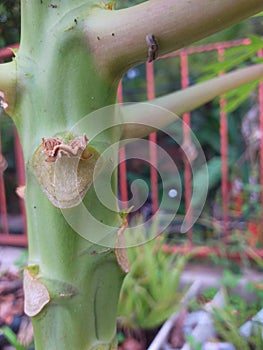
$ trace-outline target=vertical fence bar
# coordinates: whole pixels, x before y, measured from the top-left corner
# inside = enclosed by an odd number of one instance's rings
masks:
[[[125,159],[126,159],[126,154],[125,147],[121,147],[119,151],[119,179],[120,185],[119,183],[120,198],[122,202],[122,209],[128,209],[127,206],[128,199],[127,178],[127,167]],[[117,95],[119,103],[122,104],[123,102],[123,97],[122,82],[120,82]]]
[[[220,101],[220,128],[222,171],[222,217],[224,234],[228,233],[229,210],[228,209],[228,180],[229,176],[228,165],[228,118],[224,109],[226,102],[223,95]],[[215,44],[191,48],[178,52],[172,54],[172,56],[180,56],[181,60],[181,83],[183,89],[189,85],[188,66],[188,55],[208,51],[217,51],[219,60],[224,60],[224,50],[230,47],[249,44],[249,39],[244,39],[246,40],[220,44]],[[23,235],[12,235],[8,234],[8,225],[6,199],[3,202],[2,197],[5,197],[5,191],[3,177],[0,171],[0,214],[2,217],[2,210],[6,211],[6,228],[4,234],[0,234],[0,240],[1,244],[5,244],[24,245],[25,240]],[[150,145],[151,173],[152,207],[154,212],[158,209],[158,181],[156,147]],[[121,148],[119,157],[120,161],[119,171],[120,187],[120,197],[123,202],[128,202],[127,174],[125,148]],[[147,94],[149,101],[155,97],[154,86],[154,71],[152,63],[146,63]],[[263,136],[262,135],[260,145],[261,203],[262,214],[261,229],[263,226]],[[260,110],[259,118],[261,135],[263,134],[263,83],[259,84],[259,96],[258,98]],[[184,175],[186,184],[193,182],[191,177],[191,168],[189,162],[185,164],[185,170]],[[185,186],[185,191],[184,195],[188,207],[190,204],[192,188],[192,183],[191,186]],[[13,55],[10,49],[0,49],[0,61]],[[183,118],[186,124],[190,126],[190,114],[186,113]],[[22,175],[21,168],[18,172],[18,180],[19,184],[24,184]],[[120,84],[118,91],[119,102],[122,103],[122,85]],[[149,141],[157,142],[157,135],[154,133],[149,136]],[[192,233],[188,233],[188,242],[192,242]],[[187,127],[184,131],[185,140],[187,140]],[[263,51],[258,52],[259,57],[263,57]],[[5,203],[5,209],[2,209],[2,203]],[[263,237],[261,233],[261,240],[263,244]],[[186,171],[187,166],[190,171]],[[21,159],[19,155],[17,159]]]
[[[228,185],[228,118],[225,109],[226,104],[226,100],[224,96],[221,96],[219,101],[220,113],[220,147],[222,166],[221,164],[222,178],[221,186],[222,196],[222,211],[223,229],[224,239],[227,240],[228,230],[228,213],[228,190],[229,192]],[[224,58],[224,49],[220,45],[218,48],[218,60],[223,62]]]
[[[185,155],[184,158],[184,195],[185,199],[186,211],[189,213],[188,220],[190,223],[192,220],[192,210],[191,206],[192,186],[192,182],[191,165],[189,161]],[[180,55],[181,71],[181,86],[183,90],[189,86],[188,56],[185,51],[182,51]],[[190,128],[191,124],[190,117],[190,113],[185,113],[183,116],[183,147],[191,147],[191,141]],[[191,247],[193,243],[193,238],[192,227],[187,233],[188,243]]]
[[[6,196],[5,189],[4,178],[3,173],[5,169],[5,159],[2,154],[2,150],[1,135],[0,136],[0,168],[2,164],[2,169],[0,169],[0,225],[1,229],[2,227],[3,232],[0,232],[1,233],[5,235],[8,235],[9,230],[8,229],[8,222],[7,211]]]
[[[8,215],[6,203],[4,183],[2,174],[0,172],[0,214],[3,219],[3,216],[5,221],[4,225],[4,234],[0,234],[0,244],[13,245],[27,247],[26,223],[26,219],[24,201],[20,199],[21,210],[21,214],[23,217],[23,234],[10,234],[8,228]],[[23,160],[21,149],[19,141],[17,143],[18,137],[15,131],[15,148],[17,179],[19,185],[25,185],[25,176]],[[13,56],[12,48],[17,48],[20,46],[16,45],[11,45],[7,48],[0,48],[0,62]],[[1,141],[0,146],[1,148]]]
[[[157,150],[156,146],[157,140],[157,134],[154,132],[149,135],[150,146],[149,150],[150,154],[150,161],[151,165],[150,170],[151,189],[152,199],[152,209],[153,215],[158,209],[158,183],[157,160]],[[155,98],[154,74],[154,68],[153,63],[146,63],[146,70],[147,90],[147,94],[148,100],[151,100]]]
[[[262,245],[263,243],[263,229],[262,231],[263,225],[263,83],[262,80],[259,84],[258,92],[259,112],[260,133],[261,134],[260,141],[260,172],[261,198],[261,229],[260,233],[261,235],[259,238]],[[258,51],[258,56],[263,59],[263,50]]]
[[[24,187],[26,183],[24,161],[20,140],[16,129],[14,129],[14,143],[15,151],[17,182],[19,186],[20,187]],[[27,243],[27,227],[26,216],[25,203],[23,198],[19,198],[21,211],[21,214],[23,218],[23,235],[25,239],[25,246]]]

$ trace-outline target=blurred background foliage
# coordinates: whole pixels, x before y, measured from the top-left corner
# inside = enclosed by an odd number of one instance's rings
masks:
[[[188,55],[190,86],[202,80],[215,76],[220,72],[232,70],[259,61],[257,54],[258,50],[263,47],[262,41],[260,37],[263,33],[262,18],[262,13],[221,32],[199,41],[194,45],[204,45],[212,43],[242,39],[250,35],[251,44],[247,46],[241,46],[226,50],[224,61],[219,63],[216,51]],[[237,178],[242,182],[242,188],[241,195],[243,199],[249,199],[253,193],[259,193],[258,189],[252,191],[249,185],[251,181],[251,169],[254,173],[257,171],[258,151],[254,149],[253,163],[247,140],[242,132],[242,124],[246,123],[250,111],[257,103],[257,96],[255,88],[258,82],[255,82],[227,94],[228,129],[230,180],[233,184]],[[207,158],[210,178],[209,186],[210,190],[203,216],[207,224],[196,225],[197,231],[208,232],[215,231],[215,216],[219,222],[222,215],[221,209],[222,200],[220,192],[221,171],[220,144],[220,121],[218,100],[214,100],[191,113],[191,128],[198,137]],[[154,67],[155,93],[157,98],[181,88],[180,60],[178,56],[154,61]],[[8,46],[19,42],[20,32],[20,0],[2,0],[0,6],[0,48]],[[129,70],[123,77],[123,84],[124,102],[138,102],[147,100],[147,93],[145,63]],[[0,117],[2,133],[2,144],[3,152],[8,161],[9,167],[5,174],[5,180],[7,184],[8,198],[13,198],[13,194],[16,184],[8,180],[15,171],[15,160],[13,152],[13,124],[3,113]],[[163,133],[158,132],[158,143],[172,156],[178,167],[182,170],[182,157],[178,145]],[[149,175],[151,167],[130,161],[126,164],[128,168],[128,179],[129,183],[138,178],[143,178],[150,187]],[[126,8],[144,2],[143,0],[115,0],[115,9]],[[168,196],[172,184],[162,184],[160,178],[160,199],[164,195]],[[151,214],[150,195],[142,213],[147,216]],[[171,124],[168,131],[173,135],[178,134],[178,125]],[[176,204],[177,197],[171,197],[167,210],[171,210]],[[250,205],[246,204],[245,210],[241,214],[242,219],[246,220],[243,214],[251,215]],[[185,209],[183,200],[178,213],[184,215]],[[258,114],[254,119],[255,129],[258,125]],[[14,201],[9,202],[9,210],[12,211]],[[252,179],[256,186],[258,179]],[[183,173],[181,173],[181,181],[183,182]],[[175,176],[171,172],[171,179]],[[253,204],[259,204],[255,200]],[[233,203],[229,203],[230,208]]]
[[[4,177],[6,192],[7,204],[7,208],[9,215],[9,219],[12,216],[16,216],[20,211],[20,204],[16,192],[17,185],[14,145],[14,126],[12,120],[5,115],[3,111],[0,110],[0,140],[2,144],[2,152],[8,163],[8,167],[4,173]],[[16,0],[0,0],[0,48],[7,47],[10,45],[18,43],[20,39],[20,1]],[[9,220],[10,228],[11,233],[13,231],[17,232],[17,229],[21,231],[21,227],[20,229],[15,226],[15,228],[10,224],[12,220]],[[1,221],[0,223],[0,230],[1,228]]]
[[[11,44],[15,44],[19,42],[20,34],[20,1],[16,0],[1,0],[0,7],[0,47],[4,47]]]

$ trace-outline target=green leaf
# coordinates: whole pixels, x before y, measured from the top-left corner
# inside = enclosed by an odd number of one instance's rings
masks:
[[[261,12],[260,12],[257,14],[252,17],[262,17],[263,15],[263,11]]]
[[[196,341],[194,337],[192,335],[188,334],[186,336],[187,343],[191,346],[191,349],[196,350],[202,350],[202,344]]]
[[[130,273],[126,277],[123,286],[121,294],[118,313],[120,317],[121,324],[133,328],[139,327],[144,328],[153,328],[160,325],[180,307],[180,301],[187,290],[179,291],[180,277],[183,269],[187,261],[191,258],[192,254],[187,254],[183,256],[176,256],[165,253],[162,248],[165,241],[165,236],[161,235],[156,239],[146,243],[146,244],[128,249],[129,258],[131,265]],[[155,229],[154,224],[150,230]]]
[[[20,255],[17,259],[17,260],[14,261],[14,265],[22,268],[22,267],[26,266],[28,259],[28,253],[26,249],[22,251]]]
[[[227,103],[225,107],[225,112],[230,113],[237,109],[249,96],[252,92],[257,86],[259,82],[259,79],[255,81],[251,82],[242,86],[238,89],[232,90],[225,94],[226,99]]]
[[[246,340],[240,335],[239,330],[239,326],[236,319],[233,315],[232,312],[232,308],[227,307],[223,309],[215,308],[214,311],[214,319],[216,327],[217,330],[222,338],[226,341],[231,341],[236,348],[241,350],[250,350],[249,346]]]
[[[251,41],[249,45],[242,45],[230,48],[226,50],[223,60],[224,61],[214,62],[205,66],[203,70],[204,75],[202,77],[199,81],[203,81],[219,75],[222,72],[227,72],[237,67],[241,68],[241,65],[245,64],[249,61],[256,59],[258,51],[263,48],[263,41],[260,36],[254,35],[250,35],[248,36]]]
[[[5,327],[0,328],[0,333],[2,333],[10,343],[11,344],[17,349],[15,350],[27,350],[26,347],[25,347],[21,344],[19,342],[17,339],[17,338],[16,334],[12,331],[10,327],[5,326]]]
[[[251,60],[254,62],[252,63],[259,64],[263,63],[263,58],[259,57],[255,57]]]
[[[229,288],[235,288],[240,280],[241,276],[239,275],[234,274],[229,270],[224,270],[223,272],[223,276],[222,281],[223,285]]]

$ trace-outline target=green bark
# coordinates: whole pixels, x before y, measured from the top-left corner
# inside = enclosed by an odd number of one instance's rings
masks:
[[[41,143],[42,138],[54,137],[68,133],[75,124],[94,110],[115,102],[116,97],[117,83],[100,74],[95,65],[93,56],[88,46],[83,28],[86,17],[92,18],[92,1],[74,1],[74,9],[71,1],[54,2],[58,7],[52,7],[48,1],[34,1],[22,1],[22,34],[21,45],[15,59],[17,70],[16,103],[12,114],[20,135],[26,166],[26,194],[25,198],[27,213],[29,249],[29,266],[37,266],[39,271],[34,278],[45,286],[50,296],[50,302],[38,313],[32,317],[36,350],[69,349],[109,349],[115,347],[116,317],[119,292],[124,275],[116,260],[114,250],[98,246],[84,239],[68,225],[59,208],[52,205],[40,187],[38,181],[32,172],[32,156]],[[117,209],[117,200],[112,204],[113,212],[97,204],[96,192],[91,189],[86,196],[87,207],[92,202],[93,213],[98,220],[102,220],[106,223],[118,222],[120,227],[121,223]],[[103,148],[118,140],[119,132],[116,128],[112,131],[103,133],[97,146],[103,143]],[[89,130],[82,130],[80,136],[86,132],[89,139],[93,138],[93,129],[91,124]],[[26,288],[26,298],[31,299],[31,293]],[[116,173],[113,179],[113,188],[116,188]],[[112,114],[109,121],[113,123],[115,118]],[[100,232],[90,233],[99,236]],[[87,225],[87,230],[93,229]]]
[[[127,267],[119,265],[123,253],[118,257],[112,240],[108,249],[84,238],[69,225],[59,209],[50,202],[40,186],[41,180],[34,170],[35,166],[47,165],[39,152],[42,138],[58,138],[64,141],[77,123],[87,118],[88,126],[78,130],[71,138],[87,135],[90,144],[99,154],[121,138],[120,126],[104,131],[105,127],[120,123],[114,112],[97,121],[96,128],[89,114],[98,109],[115,103],[118,82],[124,72],[133,65],[146,60],[148,48],[145,41],[146,34],[153,34],[158,37],[161,54],[171,51],[223,28],[263,9],[262,0],[220,0],[216,1],[206,0],[185,1],[179,0],[153,0],[127,10],[107,11],[99,0],[22,0],[22,28],[20,48],[13,63],[0,66],[0,89],[4,91],[9,106],[7,111],[14,120],[21,139],[26,169],[26,202],[29,248],[29,265],[25,274],[25,291],[27,310],[31,314],[34,328],[36,350],[103,350],[116,349],[115,333],[118,296]],[[119,232],[123,231],[124,223],[118,211],[117,197],[111,199],[110,209],[101,204],[91,184],[83,202],[89,211],[101,224],[112,226],[117,241]],[[87,237],[94,237],[98,241],[104,238],[102,230],[97,232],[92,220],[86,219]],[[111,180],[102,172],[101,187],[110,181],[113,194],[117,195],[117,173],[113,173]],[[117,160],[117,152],[113,153],[111,158],[103,160],[105,169]],[[71,209],[62,209],[70,215],[78,215],[78,207]],[[95,138],[98,123],[103,132]],[[54,171],[55,163],[50,163],[49,171]],[[203,11],[206,2],[208,11]],[[193,18],[185,19],[190,13]]]

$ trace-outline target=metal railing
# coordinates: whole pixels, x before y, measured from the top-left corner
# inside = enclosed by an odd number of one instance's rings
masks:
[[[224,110],[225,100],[223,96],[219,99],[220,139],[221,173],[222,173],[221,182],[221,210],[222,214],[221,221],[221,228],[223,231],[223,240],[227,238],[231,233],[228,227],[230,215],[229,202],[229,184],[230,180],[228,156],[228,116]],[[23,200],[16,197],[20,205],[20,212],[17,214],[22,218],[21,222],[20,233],[12,232],[11,226],[12,216],[9,215],[7,204],[6,191],[4,173],[0,171],[0,244],[6,244],[22,246],[27,246],[25,210]],[[181,89],[188,88],[191,74],[189,73],[191,67],[188,63],[188,60],[191,55],[209,52],[216,52],[218,60],[222,60],[227,49],[236,46],[249,44],[249,39],[232,42],[218,43],[207,45],[187,48],[167,55],[159,58],[163,60],[173,57],[177,57],[180,61]],[[151,206],[154,213],[157,209],[159,204],[158,193],[157,155],[155,146],[158,142],[158,138],[156,133],[152,133],[149,137],[150,143],[149,149],[150,159]],[[16,174],[17,186],[24,186],[25,180],[23,161],[21,150],[17,134],[14,129],[14,145],[16,164]],[[121,148],[120,153],[119,178],[120,180],[120,198],[124,201],[128,201],[127,172],[127,168],[125,160],[125,148]],[[191,168],[188,162],[185,162],[183,171],[185,184],[183,196],[186,209],[190,207],[192,192],[192,179]],[[145,67],[146,75],[146,91],[148,100],[155,99],[155,82],[154,63],[146,63]],[[261,215],[261,222],[256,222],[250,226],[251,231],[251,235],[257,235],[257,243],[262,245],[263,239],[263,215]],[[263,134],[263,83],[260,83],[258,89],[259,123],[259,128],[262,136]],[[263,137],[261,137],[259,150],[260,168],[261,175],[259,185],[263,186]],[[0,49],[0,62],[8,58],[12,57],[12,50],[6,49]],[[191,228],[187,233],[187,244],[183,247],[192,247],[194,243],[193,238],[193,231]],[[191,113],[185,113],[182,118],[186,125],[191,126]],[[121,83],[118,92],[119,103],[123,101],[123,87]],[[190,136],[186,127],[183,131],[185,141],[189,140]],[[263,208],[263,191],[260,191],[260,198],[261,208]],[[0,156],[1,154],[1,137],[0,139]],[[207,252],[207,247],[204,246],[204,252]],[[262,52],[258,52],[259,56],[263,56]],[[260,254],[263,252],[258,250]]]

